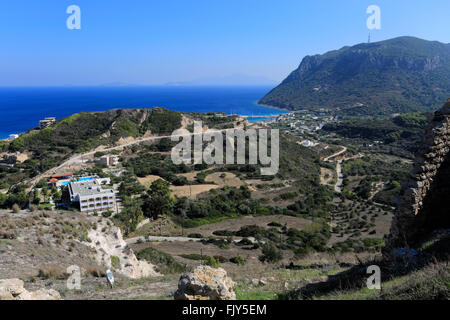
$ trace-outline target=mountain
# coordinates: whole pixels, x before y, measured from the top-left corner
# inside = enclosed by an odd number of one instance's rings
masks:
[[[256,85],[262,86],[264,85],[271,86],[276,84],[276,82],[270,79],[260,76],[253,76],[247,75],[236,74],[222,77],[217,77],[203,78],[190,81],[180,82],[170,82],[165,85],[172,86],[258,86]]]
[[[412,37],[401,37],[374,43],[363,43],[350,47],[346,46],[338,50],[328,52],[322,55],[306,56],[302,61],[299,67],[294,71],[279,85],[262,98],[259,103],[293,110],[304,109],[332,108],[349,115],[380,114],[388,114],[400,112],[425,111],[438,108],[450,95],[450,44],[424,40]]]

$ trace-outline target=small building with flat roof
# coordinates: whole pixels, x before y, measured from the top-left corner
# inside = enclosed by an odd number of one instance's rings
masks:
[[[40,129],[42,129],[46,128],[50,126],[56,122],[56,118],[54,117],[47,117],[44,119],[39,121],[39,125]]]

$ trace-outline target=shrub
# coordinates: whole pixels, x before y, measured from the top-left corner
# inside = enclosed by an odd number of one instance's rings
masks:
[[[46,279],[52,279],[50,278],[59,279],[67,279],[69,275],[60,267],[55,265],[47,265],[39,268],[38,275],[39,278]]]
[[[214,268],[218,268],[222,266],[221,265],[220,260],[219,262],[216,258],[209,256],[208,256],[205,261],[204,264],[210,266]]]
[[[111,266],[115,269],[119,269],[121,264],[120,262],[120,258],[116,256],[111,255],[110,258],[111,262]]]
[[[257,237],[257,236],[262,234],[264,230],[264,229],[258,226],[254,225],[248,225],[240,228],[240,230],[235,233],[237,235],[235,236],[250,237]]]
[[[227,230],[217,230],[213,232],[214,235],[221,236],[234,236],[235,232]]]
[[[213,256],[214,258],[215,259],[221,263],[224,263],[228,261],[228,259],[223,256],[217,255]]]
[[[180,256],[180,257],[191,260],[201,260],[205,258],[204,254],[203,256],[199,254],[182,254],[178,256]]]
[[[188,234],[187,237],[190,238],[203,238],[203,235],[202,235],[198,233],[190,233],[192,234]]]
[[[235,256],[237,257],[233,257],[228,260],[231,262],[239,265],[243,265],[247,262],[246,261],[242,256]]]
[[[150,247],[149,247],[142,250],[137,253],[137,259],[143,259],[157,266],[158,271],[164,274],[177,273],[185,271],[185,266],[179,263],[170,255]]]
[[[12,205],[12,210],[14,213],[18,213],[20,212],[20,208],[18,204],[16,204],[16,203]]]
[[[3,239],[16,239],[17,237],[16,233],[13,231],[8,231],[4,230],[6,231],[1,230],[0,233],[0,238]]]
[[[283,226],[279,223],[275,221],[273,221],[269,223],[268,226],[273,227],[281,227]]]
[[[96,265],[88,265],[85,272],[88,275],[95,276],[93,277],[98,277],[98,278],[106,276],[106,274],[104,268],[101,267]]]
[[[252,245],[253,243],[252,241],[247,238],[244,238],[238,242],[237,241],[237,245],[241,246]]]
[[[259,257],[260,261],[264,262],[266,261],[272,263],[278,262],[279,261],[283,258],[283,254],[281,250],[280,250],[274,245],[269,243],[262,245],[262,255]]]
[[[210,237],[211,238],[201,240],[202,243],[206,245],[207,244],[212,244],[222,249],[229,249],[230,247],[230,243],[232,243],[232,240],[228,239],[217,239]]]
[[[102,213],[102,216],[106,218],[110,217],[112,214],[113,213],[109,210],[107,211]]]

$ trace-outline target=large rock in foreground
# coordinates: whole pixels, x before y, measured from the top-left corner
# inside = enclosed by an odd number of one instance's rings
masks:
[[[235,300],[236,296],[233,290],[235,283],[227,275],[226,271],[222,268],[214,268],[207,266],[198,266],[190,273],[181,276],[178,285],[178,289],[173,296],[177,300]]]
[[[386,257],[394,257],[394,248],[414,248],[428,237],[432,231],[450,229],[450,218],[448,206],[448,196],[450,192],[450,97],[440,110],[436,111],[432,120],[426,130],[424,138],[415,155],[414,168],[407,182],[403,185],[401,198],[398,204],[384,252]]]
[[[0,280],[0,300],[62,300],[60,294],[56,290],[50,289],[42,289],[37,291],[31,292],[27,291],[23,286],[24,284],[22,280],[18,279],[6,279],[4,280]]]

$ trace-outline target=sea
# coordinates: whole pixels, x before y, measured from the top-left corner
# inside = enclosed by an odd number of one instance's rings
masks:
[[[264,106],[258,105],[257,101],[270,91],[272,87],[263,86],[191,87],[159,86],[147,87],[28,87],[14,88],[6,87],[0,88],[0,139],[8,138],[10,134],[18,134],[38,126],[40,120],[46,117],[54,117],[60,119],[79,112],[102,111],[118,108],[150,108],[156,106],[162,107],[172,110],[184,112],[224,112],[228,114],[251,115],[267,115],[284,113],[284,111]],[[260,121],[268,118],[253,118],[249,121]]]

